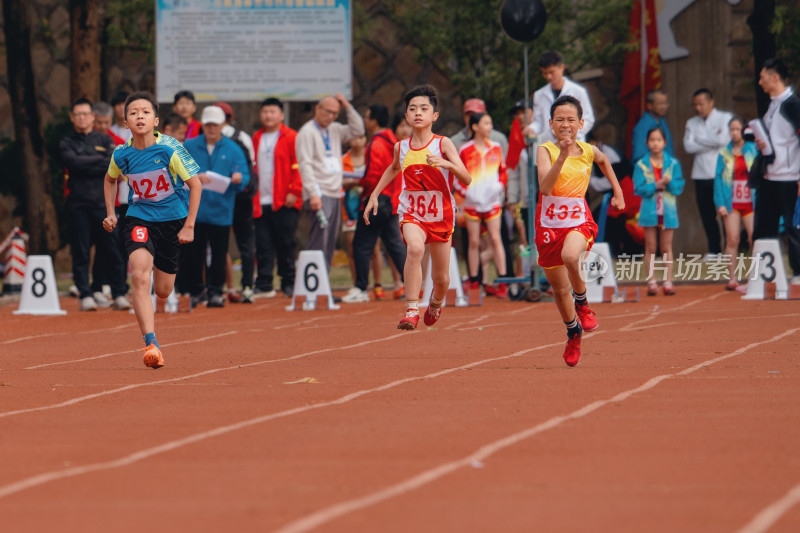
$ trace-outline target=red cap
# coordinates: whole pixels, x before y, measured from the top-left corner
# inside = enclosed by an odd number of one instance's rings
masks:
[[[466,100],[463,106],[463,113],[471,112],[474,113],[486,113],[486,106],[483,100],[475,98]]]
[[[223,102],[218,102],[214,105],[221,108],[226,116],[227,119],[230,120],[233,118],[233,110],[231,106],[227,103]]]

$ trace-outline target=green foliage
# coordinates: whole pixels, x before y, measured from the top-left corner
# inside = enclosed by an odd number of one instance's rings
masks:
[[[775,15],[770,28],[770,32],[775,36],[779,57],[784,60],[789,68],[789,73],[800,73],[800,11],[795,6],[796,2],[779,2],[775,9]]]
[[[449,0],[385,0],[384,4],[400,29],[400,39],[413,44],[418,62],[431,64],[445,74],[464,97],[477,96],[485,100],[501,126],[507,125],[508,119],[505,113],[512,103],[524,97],[523,60],[524,46],[506,36],[500,25],[499,14],[504,0],[462,0],[456,7]],[[590,67],[621,64],[625,46],[631,0],[544,0],[548,15],[547,25],[541,36],[529,44],[530,90],[545,84],[537,66],[539,54],[548,50],[560,50],[569,71],[575,72]]]
[[[107,21],[104,38],[107,45],[111,47],[125,48],[147,52],[149,62],[153,63],[155,59],[155,2],[151,0],[113,0],[108,3],[105,14]]]

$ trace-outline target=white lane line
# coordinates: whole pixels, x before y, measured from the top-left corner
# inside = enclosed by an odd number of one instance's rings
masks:
[[[789,314],[767,315],[758,315],[757,317],[749,316],[743,316],[695,320],[694,319],[691,324],[724,322],[730,321],[777,318],[783,318],[796,317],[800,316],[800,313],[787,313]],[[675,325],[684,325],[687,323],[685,322],[674,321],[676,322],[666,322],[643,326],[634,326],[626,330],[628,331],[640,331],[645,329],[649,329]]]
[[[755,347],[780,340],[800,330],[800,328],[794,328],[766,340],[752,343],[725,356],[710,360],[679,373],[662,375],[652,378],[638,387],[620,393],[610,398],[593,402],[567,415],[557,416],[537,425],[486,445],[464,458],[440,465],[393,485],[359,498],[348,500],[311,513],[278,529],[275,533],[305,533],[344,515],[367,508],[392,498],[418,489],[460,469],[471,465],[476,461],[482,462],[498,452],[529,438],[558,426],[567,421],[582,418],[609,404],[622,402],[632,396],[652,389],[664,380],[681,375],[687,375],[703,367],[740,354]]]
[[[135,452],[115,460],[52,471],[40,474],[0,487],[0,498],[54,481],[77,476],[97,471],[123,467],[175,449],[269,421],[327,407],[341,405],[367,395],[391,389],[410,382],[428,380],[488,363],[523,356],[536,351],[563,345],[563,341],[538,346],[498,357],[486,359],[447,369],[425,375],[400,379],[381,386],[351,393],[334,400],[290,409],[276,413],[269,414],[195,434],[156,446]],[[407,332],[380,340],[408,336]],[[587,338],[605,333],[599,332],[585,335]],[[379,340],[362,342],[352,347],[379,341]],[[117,390],[125,390],[135,386],[128,386]],[[178,381],[174,379],[160,382]],[[209,371],[200,374],[213,373]]]
[[[62,335],[91,334],[104,333],[135,326],[135,323],[121,325],[107,328],[72,332],[62,332],[46,333],[22,337],[0,342],[0,345],[14,344],[15,343],[31,340],[36,340],[44,338]]]
[[[179,377],[129,385],[109,390],[83,396],[64,401],[59,403],[36,407],[3,412],[0,413],[0,418],[9,417],[15,415],[49,410],[66,407],[90,400],[139,388],[188,380],[225,371],[233,370],[299,359],[326,352],[352,349],[378,342],[386,341],[414,334],[413,332],[404,332],[387,337],[361,342],[346,346],[325,348],[272,360],[268,360],[213,369]],[[234,331],[225,335],[238,333]]]
[[[738,531],[738,533],[763,533],[767,531],[785,514],[800,502],[800,483],[789,491],[785,496],[771,504],[756,515],[753,520]]]
[[[23,368],[26,370],[32,370],[46,367],[69,364],[77,363],[105,358],[119,355],[135,353],[144,351],[141,349],[134,349],[125,351],[109,353],[85,358],[42,364]],[[231,335],[238,333],[238,331],[230,331],[219,334],[195,339],[164,344],[161,346],[164,348],[172,346],[191,344]]]
[[[671,308],[662,308],[658,305],[655,305],[648,316],[642,319],[632,322],[627,325],[622,327],[619,331],[623,332],[632,331],[639,328],[639,325],[649,322],[655,319],[663,313],[678,312],[702,302],[713,300],[725,294],[721,292],[710,296],[697,299],[677,307]]]

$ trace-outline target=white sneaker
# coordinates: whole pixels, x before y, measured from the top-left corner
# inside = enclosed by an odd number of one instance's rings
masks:
[[[97,304],[92,296],[81,298],[79,306],[80,311],[97,311]]]
[[[71,285],[68,291],[70,296],[75,297],[79,297],[80,293],[76,285],[72,284],[74,285]]]
[[[800,275],[796,275],[791,278],[790,279],[789,283],[792,285],[800,285]]]
[[[132,307],[130,303],[124,295],[122,295],[115,298],[114,299],[111,305],[112,309],[117,310],[128,310]]]
[[[93,297],[97,307],[106,308],[112,306],[112,301],[105,296],[103,292],[93,292]]]
[[[342,303],[363,303],[371,301],[369,295],[366,291],[361,290],[354,286],[342,299]]]
[[[275,298],[277,294],[277,291],[273,289],[268,291],[264,291],[257,288],[253,290],[252,299]]]

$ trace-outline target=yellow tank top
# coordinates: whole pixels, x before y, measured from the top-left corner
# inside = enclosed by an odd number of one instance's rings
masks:
[[[551,192],[552,196],[575,198],[584,198],[588,187],[593,161],[593,152],[591,144],[579,141],[576,141],[583,153],[579,156],[569,156],[564,163],[560,174]],[[541,145],[548,151],[552,165],[555,161],[560,153],[560,148],[552,142],[548,142]]]

